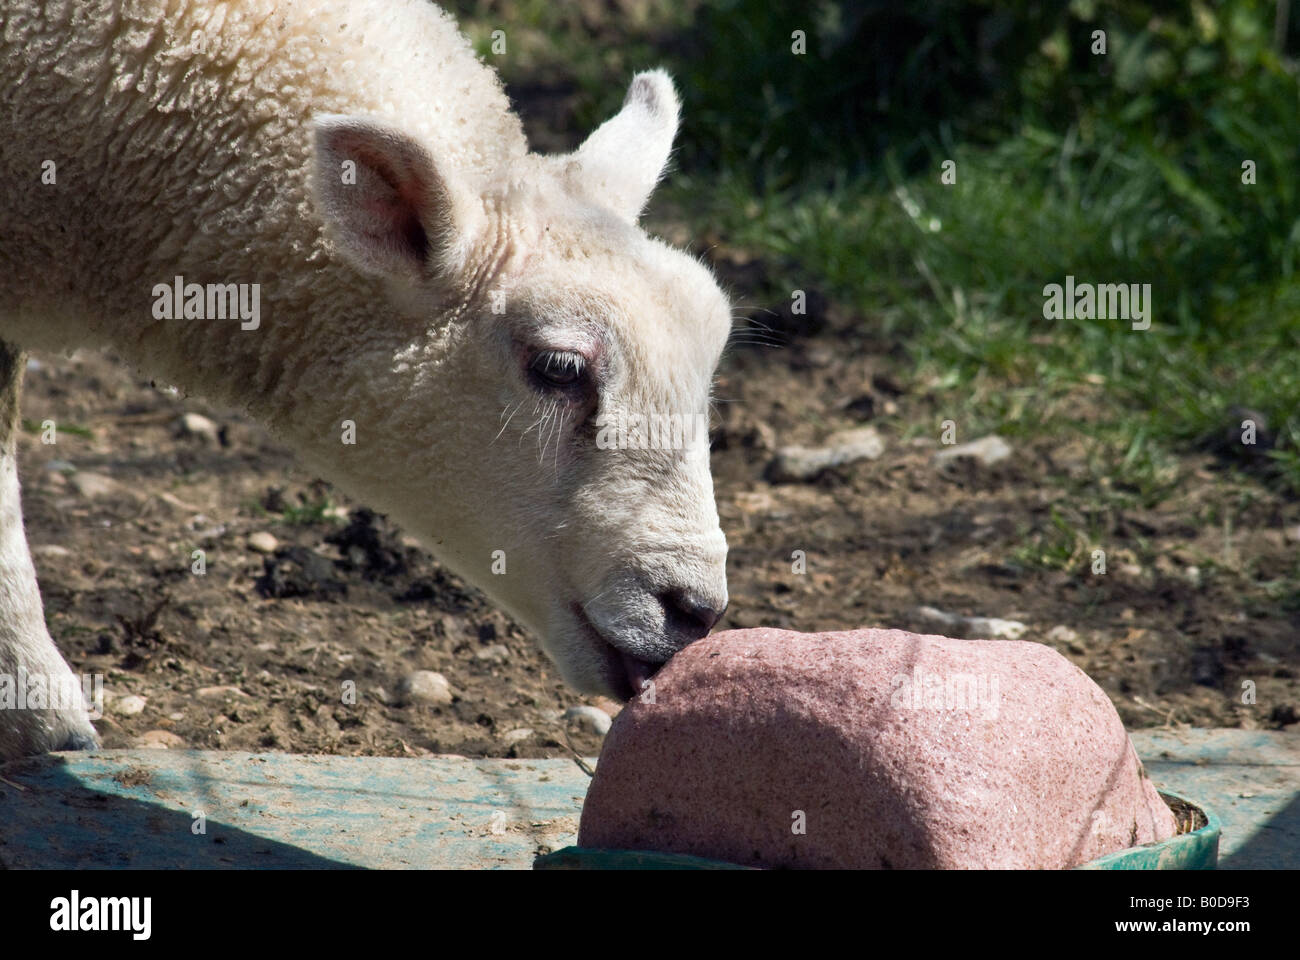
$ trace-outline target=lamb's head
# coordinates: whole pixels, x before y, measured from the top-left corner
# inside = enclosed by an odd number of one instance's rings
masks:
[[[709,271],[692,257],[644,234],[636,221],[668,159],[677,124],[678,102],[666,73],[636,76],[621,110],[570,156],[519,156],[487,184],[469,184],[415,137],[363,118],[326,118],[317,122],[317,194],[338,245],[356,268],[390,278],[388,309],[413,318],[389,363],[394,384],[381,387],[402,409],[377,414],[394,423],[393,442],[413,448],[407,477],[390,470],[381,481],[392,493],[383,505],[445,561],[534,631],[568,683],[582,690],[628,697],[676,650],[707,633],[726,607],[725,544],[715,508],[708,452],[709,386],[730,329],[730,305]]]

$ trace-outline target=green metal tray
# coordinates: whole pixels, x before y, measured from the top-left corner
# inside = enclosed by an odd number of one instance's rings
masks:
[[[1214,812],[1172,791],[1159,791],[1174,812],[1182,832],[1164,841],[1128,849],[1096,859],[1077,868],[1087,870],[1209,870],[1217,867],[1221,822]]]
[[[1164,841],[1125,850],[1099,858],[1077,868],[1087,870],[1177,870],[1215,869],[1217,862],[1221,823],[1213,812],[1171,791],[1160,792],[1175,814],[1182,832]],[[589,848],[571,846],[534,859],[533,868],[539,870],[574,870],[593,869],[616,870],[700,870],[732,870],[751,869],[737,864],[686,855],[670,853]]]

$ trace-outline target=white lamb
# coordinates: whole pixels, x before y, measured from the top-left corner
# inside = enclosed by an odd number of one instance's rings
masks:
[[[47,633],[21,522],[14,439],[23,348],[110,347],[149,376],[251,413],[338,487],[388,514],[535,634],[566,680],[580,690],[630,696],[671,653],[707,632],[726,606],[725,556],[704,443],[626,449],[601,442],[606,421],[665,414],[693,421],[707,412],[710,381],[730,329],[729,303],[703,265],[643,233],[636,221],[669,156],[679,108],[671,82],[662,71],[636,75],[620,111],[570,156],[532,155],[495,74],[480,62],[448,16],[422,0],[0,0],[0,675],[72,676]],[[93,744],[96,736],[81,707],[0,711],[0,757]],[[236,316],[236,283],[254,308]]]

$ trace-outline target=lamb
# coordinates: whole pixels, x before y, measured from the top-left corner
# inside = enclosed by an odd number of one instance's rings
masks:
[[[449,16],[422,0],[197,0],[0,0],[0,678],[24,672],[66,682],[71,673],[44,626],[38,589],[22,528],[14,443],[24,348],[110,347],[146,375],[251,414],[335,486],[389,515],[536,636],[567,682],[578,690],[627,698],[676,650],[707,633],[727,605],[725,546],[715,507],[705,437],[683,444],[605,443],[604,422],[668,415],[689,423],[707,413],[711,379],[729,334],[729,301],[705,265],[644,233],[636,221],[669,159],[680,108],[670,78],[660,70],[634,76],[621,109],[569,156],[531,154],[495,72],[480,62]],[[82,703],[0,713],[0,758],[97,743]]]

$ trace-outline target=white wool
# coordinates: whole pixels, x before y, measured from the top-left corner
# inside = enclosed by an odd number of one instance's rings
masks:
[[[422,0],[0,0],[0,339],[24,348],[110,347],[148,376],[251,413],[340,488],[395,518],[445,562],[534,631],[567,680],[586,690],[614,690],[622,652],[657,662],[681,644],[660,600],[673,593],[715,613],[726,604],[725,543],[718,525],[707,461],[671,451],[597,451],[584,438],[584,416],[615,412],[706,413],[710,380],[729,330],[730,307],[708,271],[693,259],[645,235],[635,222],[668,159],[679,110],[670,79],[657,70],[634,78],[623,109],[570,157],[532,155],[495,73],[478,59],[449,16]],[[259,284],[260,325],[246,330],[235,320],[157,318],[155,288],[179,277],[197,284]],[[538,350],[589,351],[601,378],[598,399],[581,412],[538,393],[524,362]],[[16,576],[10,599],[35,590],[34,579]],[[343,421],[356,424],[356,444],[340,443]],[[360,167],[353,184],[339,173],[350,162]],[[492,571],[498,550],[506,557],[507,574]]]

